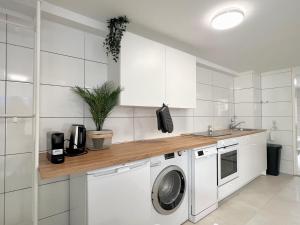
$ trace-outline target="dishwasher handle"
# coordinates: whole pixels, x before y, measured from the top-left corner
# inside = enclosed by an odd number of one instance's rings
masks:
[[[126,164],[114,167],[88,172],[88,175],[91,176],[96,177],[109,175],[118,174],[124,173],[129,171],[135,169],[145,166],[148,162],[149,161],[140,161],[130,164]]]

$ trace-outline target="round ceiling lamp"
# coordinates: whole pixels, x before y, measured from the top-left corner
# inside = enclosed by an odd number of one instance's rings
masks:
[[[213,17],[211,21],[211,25],[214,29],[219,30],[224,30],[232,28],[237,26],[241,23],[242,23],[244,19],[244,12],[238,9],[230,9],[222,12]]]

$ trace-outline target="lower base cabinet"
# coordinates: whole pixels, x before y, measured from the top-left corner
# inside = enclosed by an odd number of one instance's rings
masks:
[[[150,221],[151,204],[150,187],[150,161],[138,161],[132,163],[111,167],[89,172],[80,176],[75,176],[70,178],[70,224],[75,225],[139,225],[143,224],[147,225],[147,221]]]
[[[266,132],[263,132],[254,134],[235,138],[239,144],[238,165],[239,177],[223,185],[218,188],[218,197],[219,201],[225,198],[247,184],[259,176],[266,173],[267,165],[267,136]]]

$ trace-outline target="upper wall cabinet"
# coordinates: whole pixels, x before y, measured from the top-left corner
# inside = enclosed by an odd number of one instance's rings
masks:
[[[129,106],[160,107],[164,102],[171,107],[180,108],[195,108],[196,104],[196,58],[180,51],[165,46],[159,43],[128,32],[123,37],[121,45],[121,51],[118,63],[110,62],[108,70],[109,72],[109,78],[113,80],[123,88],[120,98],[120,105]]]
[[[121,95],[120,100],[121,105],[140,106],[160,106],[164,100],[165,80],[164,76],[165,72],[165,53],[164,46],[158,43],[136,35],[131,33],[126,33],[122,41],[122,46],[120,58],[120,85],[124,89]]]
[[[166,101],[170,107],[179,108],[196,108],[196,57],[178,50],[166,46]]]

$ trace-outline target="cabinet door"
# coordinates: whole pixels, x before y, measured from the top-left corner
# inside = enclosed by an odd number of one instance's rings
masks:
[[[196,57],[172,48],[167,47],[166,50],[166,102],[170,107],[181,108],[196,108]]]
[[[123,89],[120,98],[120,105],[137,106],[161,106],[165,98],[165,48],[163,45],[145,38],[141,37],[131,33],[126,33],[122,40],[122,44],[120,62],[120,84]]]

